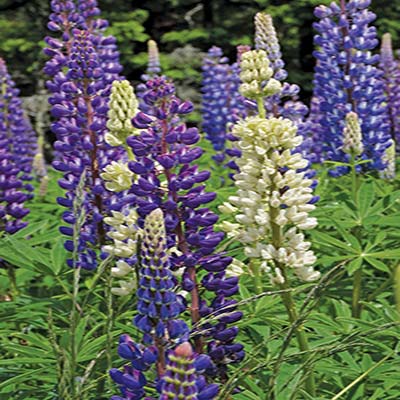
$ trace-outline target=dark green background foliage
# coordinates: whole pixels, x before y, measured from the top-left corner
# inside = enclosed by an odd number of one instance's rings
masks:
[[[155,0],[137,1],[115,0],[98,0],[104,15],[111,23],[110,32],[117,37],[126,76],[133,80],[139,80],[146,62],[146,40],[151,37],[159,42],[164,70],[184,88],[199,82],[200,78],[199,69],[201,57],[201,51],[205,51],[214,44],[222,47],[232,60],[235,58],[235,46],[239,44],[251,44],[253,31],[252,19],[255,13],[264,10],[273,15],[274,19],[289,72],[289,79],[303,87],[305,96],[310,95],[313,65],[312,50],[312,36],[313,8],[317,5],[331,0],[299,0],[291,1],[269,0],[205,0],[201,1],[183,0]],[[41,52],[44,36],[49,33],[46,29],[50,0],[0,0],[0,56],[5,58],[15,79],[25,95],[33,94],[36,89],[35,83],[40,77],[45,58]],[[399,42],[400,20],[400,2],[391,0],[372,0],[372,8],[378,15],[377,24],[380,34],[388,31],[392,33],[395,45]],[[195,99],[193,90],[188,95]]]

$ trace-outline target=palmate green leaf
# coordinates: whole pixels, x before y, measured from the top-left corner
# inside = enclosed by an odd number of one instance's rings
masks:
[[[62,269],[66,264],[67,256],[67,252],[64,247],[64,240],[60,237],[54,245],[51,251],[51,259],[52,263],[51,264],[53,271],[55,275],[58,275]]]
[[[346,269],[350,276],[356,271],[360,268],[363,262],[363,258],[362,257],[358,257],[350,262],[346,265]]]
[[[400,225],[400,215],[391,215],[389,216],[383,216],[376,219],[371,224],[380,226],[395,227],[399,227]]]
[[[361,219],[368,215],[369,210],[375,198],[375,190],[373,182],[366,182],[361,185],[357,195],[358,199],[359,212]]]
[[[40,378],[40,377],[45,375],[49,373],[49,366],[36,369],[30,369],[26,372],[22,373],[18,373],[17,375],[2,382],[0,382],[0,393],[10,393],[10,387],[12,387],[14,391],[15,389],[14,385],[18,385],[22,383],[27,380],[32,380],[32,377]]]
[[[366,256],[371,258],[390,259],[395,259],[400,258],[400,248],[398,249],[388,249],[383,251],[370,253],[366,254]]]
[[[39,222],[35,222],[31,223],[26,227],[15,233],[11,236],[15,239],[24,238],[31,236],[35,233],[39,232],[47,226],[48,226],[48,222],[46,221],[43,221]]]
[[[313,235],[313,241],[314,241],[320,244],[329,246],[330,247],[339,248],[345,250],[350,254],[359,254],[359,252],[355,249],[351,247],[351,245],[345,243],[339,240],[328,234],[326,234],[322,232],[313,232],[312,237]]]
[[[384,272],[390,273],[391,271],[390,267],[378,259],[373,257],[365,257],[364,259],[372,266],[377,269]]]

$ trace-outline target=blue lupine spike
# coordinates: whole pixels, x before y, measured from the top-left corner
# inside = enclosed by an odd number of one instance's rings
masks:
[[[57,138],[55,145],[55,159],[53,166],[64,174],[64,178],[60,181],[60,186],[66,190],[65,199],[58,202],[70,210],[64,213],[63,218],[66,223],[73,224],[79,216],[73,216],[73,204],[81,177],[84,176],[80,209],[85,216],[85,220],[81,226],[76,250],[72,241],[66,242],[65,247],[70,251],[77,251],[78,260],[67,260],[70,266],[92,269],[96,268],[97,262],[96,253],[92,247],[100,248],[105,239],[105,227],[102,214],[104,206],[112,208],[112,194],[105,191],[100,176],[101,170],[113,160],[118,160],[121,155],[118,150],[112,148],[103,141],[106,128],[107,104],[112,81],[119,78],[120,67],[115,41],[112,37],[104,36],[104,30],[107,26],[107,22],[98,18],[99,11],[96,0],[87,1],[80,0],[76,3],[69,1],[53,0],[51,4],[52,10],[49,27],[53,31],[60,31],[61,39],[46,38],[48,47],[44,52],[52,58],[45,65],[44,72],[51,78],[46,84],[52,94],[49,100],[52,107],[51,112],[55,120],[51,127]]]
[[[320,115],[314,120],[323,139],[323,159],[344,162],[349,162],[349,155],[342,151],[343,141],[343,130],[345,126],[345,116],[351,111],[355,112],[360,120],[363,140],[364,151],[360,158],[371,161],[362,165],[362,169],[370,169],[381,170],[385,168],[384,155],[386,150],[391,144],[389,116],[385,97],[382,73],[377,67],[379,56],[371,54],[378,44],[376,36],[376,29],[368,25],[375,19],[375,14],[368,10],[369,1],[353,0],[349,2],[341,0],[340,5],[333,3],[328,7],[324,6],[315,8],[315,16],[321,20],[314,24],[317,34],[314,39],[317,49],[314,53],[317,60],[315,68],[314,89],[314,95],[318,105]],[[345,167],[339,167],[330,172],[335,176],[345,173],[349,170]]]
[[[22,220],[30,211],[24,207],[24,202],[32,197],[33,186],[29,182],[33,179],[31,174],[33,158],[36,151],[36,138],[31,126],[24,113],[21,100],[18,96],[19,92],[7,70],[5,62],[0,57],[0,231],[4,231],[11,234],[16,232],[28,224]]]
[[[391,135],[396,144],[397,148],[399,148],[400,142],[400,93],[398,89],[400,82],[400,70],[397,61],[394,59],[391,36],[389,33],[385,33],[382,38],[381,49],[380,67],[383,72],[383,77],[389,110],[391,130]]]

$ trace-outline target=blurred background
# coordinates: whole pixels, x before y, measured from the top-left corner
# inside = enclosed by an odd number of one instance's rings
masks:
[[[164,73],[174,79],[181,96],[197,101],[201,79],[200,67],[203,53],[213,45],[222,47],[226,55],[233,61],[236,55],[236,46],[240,44],[252,44],[253,28],[253,18],[256,12],[265,11],[273,16],[276,29],[278,33],[283,54],[289,74],[288,81],[301,85],[303,99],[307,100],[311,93],[313,62],[313,10],[316,5],[331,3],[325,0],[205,0],[201,1],[181,0],[150,0],[140,1],[118,0],[98,0],[102,13],[102,17],[108,19],[110,23],[109,33],[117,37],[125,76],[132,81],[138,81],[145,68],[147,59],[146,52],[146,41],[151,38],[158,42],[161,55],[161,61]],[[40,92],[44,78],[41,71],[46,60],[42,52],[44,45],[43,38],[51,33],[46,29],[50,7],[50,0],[0,0],[0,56],[6,60],[9,70],[22,92],[22,96],[32,96]],[[380,35],[388,31],[392,34],[394,47],[399,44],[400,26],[400,0],[372,0],[372,9],[378,16],[376,23]]]

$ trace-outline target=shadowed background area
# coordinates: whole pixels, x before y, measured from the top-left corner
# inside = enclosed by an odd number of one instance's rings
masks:
[[[111,25],[109,31],[117,37],[125,74],[130,80],[138,81],[145,68],[146,60],[146,41],[152,37],[159,43],[163,71],[174,79],[182,95],[196,100],[196,89],[201,79],[200,70],[202,53],[214,44],[223,48],[224,52],[233,60],[235,56],[235,46],[242,44],[252,44],[253,26],[253,18],[256,12],[263,11],[272,14],[279,37],[284,59],[289,73],[289,81],[300,85],[303,91],[302,95],[306,100],[310,94],[313,64],[313,8],[320,4],[329,4],[330,0],[299,0],[291,1],[269,0],[205,0],[201,1],[185,0],[154,0],[138,1],[116,0],[99,0],[99,5],[103,13],[103,17],[109,20]],[[41,50],[44,45],[43,38],[50,33],[46,28],[49,12],[50,0],[0,0],[0,56],[6,60],[12,75],[25,97],[39,92],[45,58]],[[372,9],[379,16],[376,23],[380,36],[387,31],[392,34],[395,49],[399,42],[400,22],[400,2],[391,0],[372,0]]]

